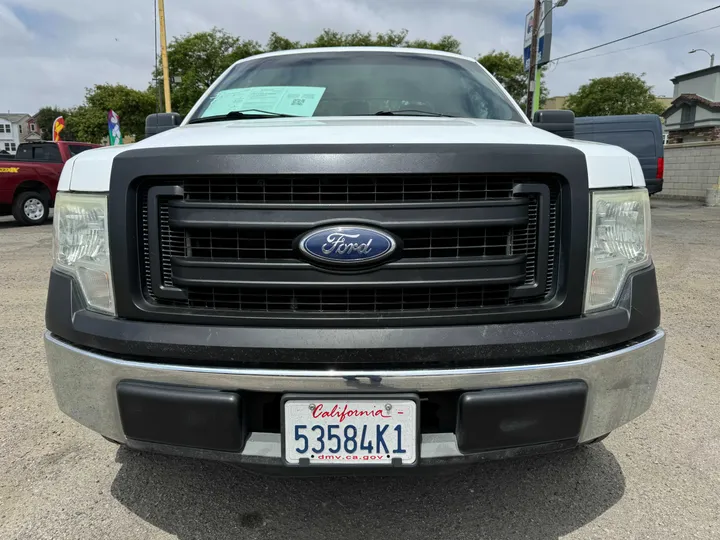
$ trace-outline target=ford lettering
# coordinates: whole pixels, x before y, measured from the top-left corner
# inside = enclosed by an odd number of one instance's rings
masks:
[[[305,234],[300,241],[300,248],[307,257],[318,262],[344,265],[377,262],[390,256],[396,250],[396,244],[392,236],[374,228],[364,227],[328,227]]]

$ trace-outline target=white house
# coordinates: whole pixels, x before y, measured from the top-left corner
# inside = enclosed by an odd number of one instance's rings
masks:
[[[720,65],[677,76],[671,80],[674,84],[674,91],[672,105],[663,113],[670,143],[713,141],[720,140]]]
[[[31,115],[24,113],[0,113],[0,153],[4,153],[15,154],[18,145],[24,142],[31,142],[41,140],[41,136],[40,129],[35,120]]]

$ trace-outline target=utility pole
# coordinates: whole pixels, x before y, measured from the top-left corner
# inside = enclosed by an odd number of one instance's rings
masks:
[[[528,79],[528,93],[526,107],[526,113],[529,119],[532,120],[533,110],[533,106],[535,98],[536,76],[537,67],[538,45],[538,37],[540,25],[540,12],[542,0],[534,0],[534,8],[532,24],[532,38],[530,58],[530,69]]]
[[[166,28],[165,17],[164,0],[158,0],[159,21],[160,29],[161,54],[163,69],[163,81],[164,87],[165,109],[167,113],[172,112],[170,88],[170,81],[168,59],[167,51]]]

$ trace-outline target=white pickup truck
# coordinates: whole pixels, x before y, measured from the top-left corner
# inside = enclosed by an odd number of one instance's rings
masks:
[[[665,349],[655,275],[650,252],[650,208],[642,169],[636,157],[618,147],[572,140],[573,118],[570,112],[543,112],[532,126],[505,90],[473,59],[443,52],[388,48],[332,48],[263,54],[237,62],[211,87],[182,122],[170,114],[150,117],[151,132],[163,131],[133,145],[87,151],[71,159],[63,170],[55,209],[55,250],[47,306],[47,360],[58,404],[66,414],[109,439],[134,449],[221,460],[301,474],[396,471],[569,449],[598,440],[651,407]]]

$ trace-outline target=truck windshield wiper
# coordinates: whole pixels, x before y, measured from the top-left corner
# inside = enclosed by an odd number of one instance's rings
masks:
[[[231,111],[223,115],[217,115],[193,119],[187,123],[191,124],[240,119],[257,119],[283,117],[297,117],[297,115],[293,115],[255,109],[248,109],[246,110]]]
[[[421,116],[444,117],[450,117],[454,118],[457,117],[453,115],[420,110],[410,109],[403,109],[399,110],[382,110],[375,113],[373,115],[384,116],[390,116],[394,115],[401,116]]]

